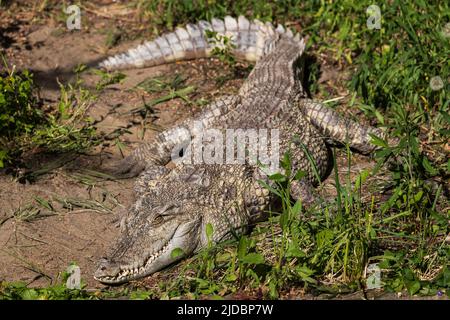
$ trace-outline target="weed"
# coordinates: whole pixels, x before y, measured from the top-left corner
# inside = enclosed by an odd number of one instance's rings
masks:
[[[96,84],[96,90],[99,91],[103,90],[106,87],[112,84],[120,83],[125,79],[126,75],[122,73],[118,72],[109,73],[98,69],[92,69],[93,73],[98,75],[101,77],[100,81]]]
[[[30,288],[26,283],[20,282],[14,282],[10,283],[0,282],[0,299],[9,300],[66,300],[89,299],[96,299],[98,296],[98,292],[90,293],[84,290],[85,285],[83,283],[81,289],[70,289],[66,287],[65,283],[69,275],[66,271],[60,273],[61,283],[44,288]]]
[[[18,135],[29,134],[33,131],[36,126],[45,123],[46,120],[43,112],[35,107],[37,100],[35,96],[35,89],[32,76],[29,72],[25,71],[21,73],[17,73],[14,67],[12,70],[8,70],[7,74],[0,76],[0,168],[4,166],[5,162],[11,160],[11,154],[14,149],[17,142],[15,140]]]
[[[56,201],[61,204],[63,208],[69,211],[73,211],[75,208],[79,208],[96,212],[101,213],[112,213],[113,206],[117,204],[110,204],[91,199],[69,198],[55,198],[55,202]]]
[[[123,36],[123,31],[117,28],[115,28],[107,31],[107,36],[105,42],[106,47],[109,49],[114,47],[115,46],[122,40]]]
[[[237,78],[242,78],[248,75],[253,67],[252,65],[243,66],[242,64],[238,64],[233,52],[235,50],[236,46],[232,43],[231,38],[224,35],[218,34],[216,31],[206,30],[206,36],[209,43],[214,45],[211,51],[211,56],[216,58],[221,61],[229,72],[216,78],[216,83],[220,88],[226,81]]]
[[[82,300],[89,300],[112,299],[120,297],[126,297],[130,299],[139,300],[151,298],[153,293],[137,289],[130,290],[127,288],[119,290],[93,290],[87,289],[83,279],[81,279],[81,287],[78,289],[71,289],[66,286],[67,279],[71,275],[66,271],[64,271],[59,273],[55,282],[56,283],[44,288],[33,288],[23,282],[12,282],[8,283],[4,282],[0,282],[0,300]]]
[[[228,36],[221,35],[214,31],[206,30],[206,36],[209,43],[214,45],[213,50],[212,48],[211,54],[213,57],[217,57],[222,62],[231,67],[234,67],[236,63],[236,59],[233,55],[233,50],[237,47],[231,42],[231,38],[227,37]]]
[[[335,162],[335,175],[336,197],[333,201],[321,202],[321,207],[304,209],[300,200],[293,201],[289,193],[291,182],[304,178],[301,172],[292,175],[290,168],[291,162],[289,155],[285,156],[281,164],[286,173],[271,175],[272,185],[263,185],[280,198],[281,212],[270,211],[270,220],[257,225],[249,236],[244,235],[217,245],[209,245],[186,263],[175,280],[160,286],[157,296],[198,298],[204,295],[221,296],[247,289],[261,289],[266,298],[275,298],[292,289],[331,293],[350,292],[366,288],[366,269],[369,263],[377,262],[382,271],[384,286],[387,290],[401,291],[405,289],[411,294],[431,295],[440,292],[449,292],[448,269],[446,265],[448,258],[448,247],[444,239],[449,227],[445,215],[435,212],[433,217],[419,217],[414,235],[408,236],[412,224],[404,217],[411,216],[403,211],[399,214],[384,215],[385,206],[372,196],[368,204],[364,200],[363,189],[373,174],[368,170],[361,171],[355,178],[350,179],[351,153],[347,145],[348,172],[343,183],[340,179]],[[210,225],[206,231],[209,239],[214,231]],[[405,238],[409,239],[407,250],[403,246]],[[422,246],[421,237],[429,247]],[[430,225],[434,235],[429,234]],[[388,236],[392,241],[385,241]]]
[[[76,84],[60,85],[60,98],[56,110],[52,110],[49,106],[41,106],[36,93],[37,89],[33,81],[32,75],[27,70],[18,75],[13,68],[4,76],[0,77],[0,110],[2,114],[0,118],[0,167],[5,166],[5,162],[13,165],[13,159],[22,157],[26,154],[41,152],[65,153],[82,151],[98,143],[95,132],[95,128],[91,125],[92,120],[84,116],[92,101],[93,97],[89,91],[81,87],[79,77]],[[84,71],[81,66],[79,72]]]
[[[163,95],[148,102],[144,102],[144,107],[145,111],[153,113],[153,106],[174,99],[179,98],[183,100],[188,103],[192,103],[188,96],[194,92],[195,92],[196,88],[195,86],[186,86],[185,83],[186,79],[178,74],[176,74],[173,78],[169,79],[162,77],[149,78],[138,84],[137,88],[141,89],[149,93],[162,93]],[[132,111],[133,112],[143,112],[142,108],[139,108]]]

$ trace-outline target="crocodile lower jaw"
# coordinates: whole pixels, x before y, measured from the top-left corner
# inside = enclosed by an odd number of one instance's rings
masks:
[[[171,241],[167,242],[159,251],[154,253],[150,255],[142,266],[134,268],[124,267],[118,272],[116,276],[106,276],[98,278],[94,277],[97,281],[108,284],[119,284],[143,277],[150,273],[149,270],[152,264],[165,253],[168,251],[171,245]],[[153,273],[158,270],[152,270]]]

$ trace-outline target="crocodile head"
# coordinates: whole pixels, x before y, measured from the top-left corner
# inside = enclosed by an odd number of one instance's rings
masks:
[[[179,206],[170,204],[160,205],[151,205],[143,198],[134,206],[133,211],[121,223],[121,233],[109,257],[101,260],[98,268],[94,275],[95,280],[108,284],[119,284],[149,275],[193,253],[199,245],[200,231],[202,223],[201,214],[194,215],[184,210]]]
[[[207,200],[204,195],[210,186],[210,175],[203,169],[186,166],[181,169],[169,171],[158,169],[152,173],[148,170],[141,175],[135,186],[136,201],[121,221],[121,232],[108,257],[101,260],[99,266],[94,275],[94,279],[107,284],[119,284],[147,276],[191,254],[205,246],[208,242],[206,235],[206,224],[211,222],[212,212]]]
[[[210,241],[217,242],[230,236],[230,229],[237,233],[244,232],[247,225],[247,216],[245,212],[238,214],[238,208],[243,206],[243,195],[248,188],[246,179],[251,175],[241,167],[232,165],[225,166],[219,165],[211,165],[198,167],[185,165],[168,173],[163,170],[160,177],[155,178],[155,173],[148,170],[138,179],[135,186],[136,202],[127,213],[121,223],[121,233],[107,258],[102,259],[97,270],[94,275],[95,280],[108,284],[119,284],[147,276],[207,246]],[[213,235],[209,239],[206,230],[209,223],[213,228]]]
[[[163,167],[158,167],[151,170],[147,170],[140,176],[135,185],[136,201],[121,221],[121,232],[108,257],[102,259],[94,275],[95,280],[108,284],[119,284],[147,276],[189,255],[202,246],[201,234],[203,227],[204,213],[197,203],[199,193],[203,192],[200,185],[190,183],[189,179],[185,179],[174,170],[170,173]],[[184,176],[191,177],[199,176],[194,174],[190,175],[188,171]]]

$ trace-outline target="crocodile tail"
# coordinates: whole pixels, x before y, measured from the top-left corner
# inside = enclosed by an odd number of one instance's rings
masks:
[[[265,54],[266,43],[271,40],[279,36],[290,39],[302,50],[304,49],[304,41],[299,34],[294,35],[292,31],[280,25],[276,28],[270,23],[263,23],[257,20],[250,21],[241,15],[236,19],[227,15],[223,20],[213,18],[211,22],[204,21],[200,21],[196,24],[187,24],[185,28],[177,28],[174,32],[165,34],[152,41],[148,41],[123,53],[108,58],[100,63],[99,67],[108,70],[126,69],[140,67],[149,67],[179,61],[207,57],[211,55],[212,49],[218,45],[209,41],[206,35],[206,30],[213,31],[230,38],[234,48],[232,53],[238,58],[252,62],[256,61]]]

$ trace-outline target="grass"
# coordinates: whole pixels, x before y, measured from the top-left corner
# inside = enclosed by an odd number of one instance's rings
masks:
[[[282,203],[281,210],[270,212],[271,218],[266,222],[258,224],[251,234],[214,246],[210,246],[184,264],[175,280],[164,281],[153,293],[152,297],[178,297],[199,298],[203,296],[222,296],[243,291],[252,292],[262,298],[281,298],[294,288],[299,292],[326,293],[333,297],[339,293],[351,292],[364,289],[367,285],[366,271],[369,264],[376,264],[382,271],[382,285],[386,291],[401,292],[405,290],[412,295],[426,295],[449,294],[450,282],[448,264],[449,248],[444,239],[448,231],[448,218],[444,213],[432,211],[429,216],[419,208],[400,212],[391,206],[389,215],[383,215],[384,206],[372,196],[368,203],[363,200],[362,191],[372,173],[364,171],[351,180],[347,172],[346,182],[341,182],[338,173],[335,177],[337,195],[334,201],[327,201],[326,206],[320,209],[304,210],[300,201],[293,202],[288,193],[292,179],[288,169],[286,176],[275,175],[271,177],[277,187],[266,186],[279,197]],[[414,205],[405,196],[398,205]],[[290,165],[290,160],[287,156],[282,164],[287,170]],[[348,149],[349,169],[351,166],[351,154]],[[415,197],[414,201],[419,203],[422,197]]]
[[[60,97],[56,107],[45,105],[38,99],[38,89],[34,83],[32,74],[27,71],[17,73],[14,66],[11,70],[4,60],[4,65],[6,70],[0,78],[0,109],[2,113],[0,120],[1,129],[0,134],[0,168],[7,166],[21,166],[20,159],[25,159],[37,153],[52,153],[67,154],[73,152],[81,152],[95,145],[98,141],[91,119],[85,116],[86,112],[91,105],[94,97],[89,90],[83,88],[79,79],[74,84],[60,85]],[[77,73],[83,70],[79,69]]]
[[[150,78],[146,79],[137,85],[137,88],[141,89],[150,94],[157,93],[162,94],[161,96],[150,101],[144,103],[144,110],[140,108],[132,110],[132,112],[140,112],[144,111],[154,113],[153,107],[161,103],[166,102],[173,99],[180,98],[185,102],[189,104],[194,103],[189,99],[189,95],[195,92],[196,88],[195,86],[187,86],[185,83],[187,79],[177,73],[174,77],[160,77]]]
[[[16,142],[14,140],[18,135],[27,134],[33,131],[34,127],[44,122],[44,116],[41,110],[34,108],[35,104],[37,104],[37,100],[33,94],[33,85],[32,76],[26,71],[18,75],[14,69],[8,71],[4,76],[0,77],[0,107],[1,115],[0,119],[1,123],[0,138],[0,167],[3,167],[5,162],[11,158],[11,149],[15,149]]]
[[[367,285],[367,267],[374,264],[381,269],[383,290],[394,292],[406,292],[411,295],[450,295],[450,249],[448,241],[449,222],[448,180],[450,176],[450,161],[448,157],[450,130],[449,99],[450,9],[445,2],[431,4],[425,1],[394,1],[379,4],[381,15],[380,29],[367,28],[369,1],[281,1],[244,0],[232,2],[224,1],[208,1],[136,0],[131,3],[142,18],[159,33],[193,21],[240,14],[290,26],[308,37],[308,53],[319,60],[311,60],[308,88],[315,98],[325,100],[336,97],[336,92],[345,92],[342,102],[352,112],[361,111],[372,121],[388,130],[390,140],[397,139],[398,143],[393,145],[378,139],[373,140],[381,149],[374,155],[377,164],[374,169],[352,174],[354,159],[348,147],[334,153],[347,159],[347,170],[339,173],[336,162],[333,185],[336,197],[323,199],[323,207],[305,210],[300,202],[291,200],[288,192],[293,175],[271,177],[276,187],[269,187],[280,198],[281,208],[271,210],[269,220],[256,225],[251,233],[217,245],[212,245],[167,273],[168,277],[155,285],[122,292],[117,294],[138,298],[212,297],[217,298],[242,292],[261,298],[283,298],[291,292],[334,295],[366,289]],[[185,98],[190,93],[181,76],[170,78],[154,78],[140,84],[139,88],[152,93],[161,93],[161,97],[144,104],[147,112],[156,104],[174,98]],[[350,75],[345,83],[334,87],[318,82],[321,67],[324,63],[341,73]],[[0,293],[7,298],[23,298],[28,289],[23,285],[3,284]],[[30,293],[31,297],[73,297],[65,291],[54,296],[44,288]],[[234,63],[226,47],[217,50],[216,57],[232,67]],[[121,75],[103,75],[98,89],[121,80]],[[21,217],[35,216],[34,208],[17,213]],[[103,294],[83,295],[74,297],[104,298]],[[25,106],[35,103],[31,97],[19,105]],[[288,155],[282,165],[287,169],[291,168]],[[220,42],[226,42],[225,38],[216,38]],[[75,101],[70,95],[65,101]],[[208,236],[215,232],[209,227]]]

